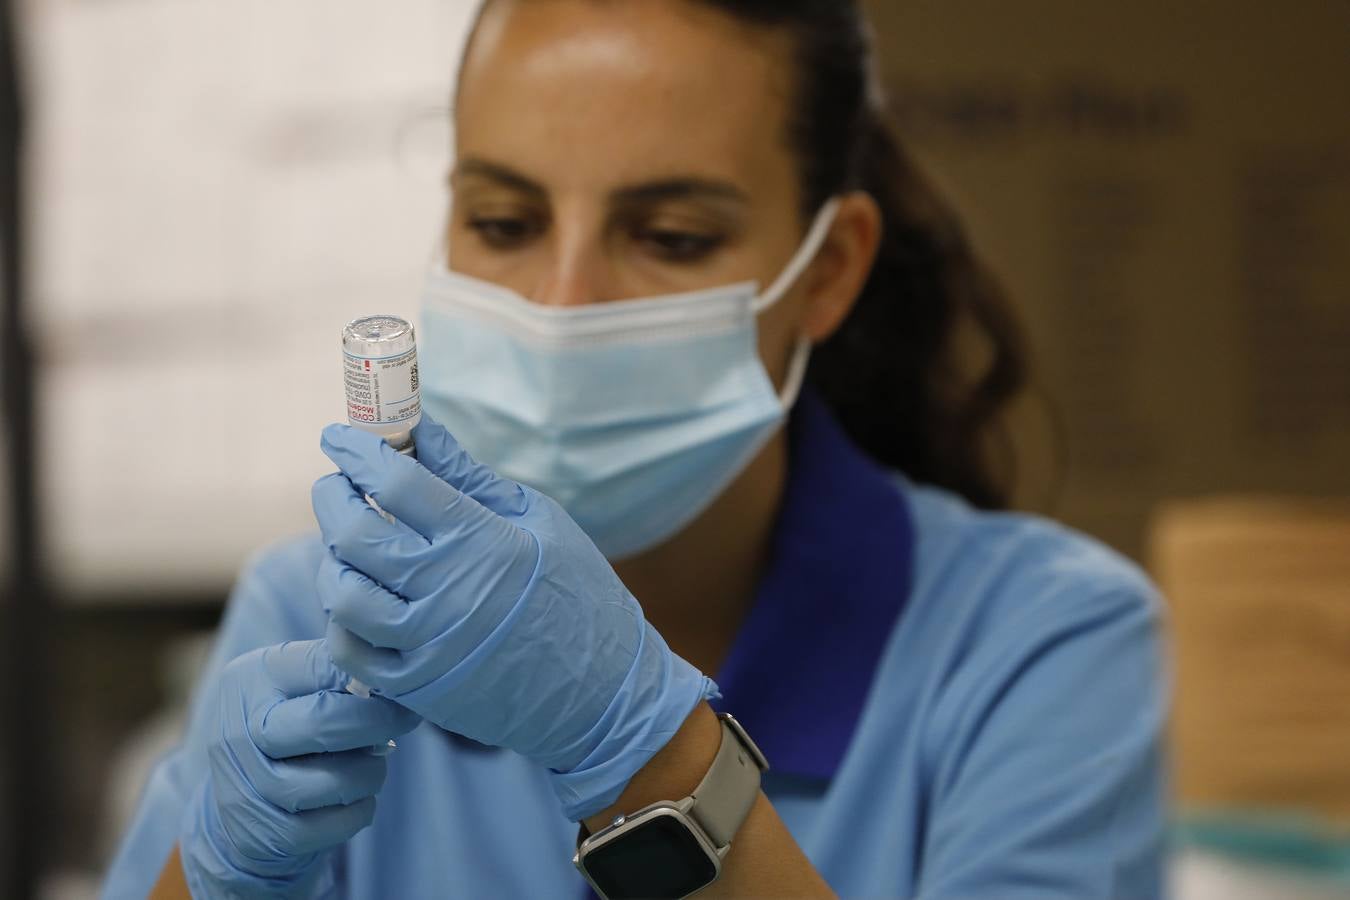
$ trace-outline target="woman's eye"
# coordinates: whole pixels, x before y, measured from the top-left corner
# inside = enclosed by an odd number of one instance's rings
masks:
[[[679,262],[687,262],[699,260],[716,250],[723,242],[721,235],[711,235],[664,229],[638,229],[635,234],[636,240],[647,248],[655,255],[668,261]]]
[[[477,217],[468,219],[467,224],[489,247],[496,249],[508,249],[519,246],[542,230],[534,220],[524,218],[502,217]]]

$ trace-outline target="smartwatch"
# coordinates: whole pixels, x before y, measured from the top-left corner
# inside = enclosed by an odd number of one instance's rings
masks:
[[[640,898],[683,898],[715,882],[733,839],[759,795],[761,774],[769,769],[765,757],[737,721],[730,714],[720,714],[722,734],[719,750],[708,772],[690,796],[675,802],[658,802],[614,819],[610,825],[592,835],[582,824],[574,863],[602,900],[636,900]]]

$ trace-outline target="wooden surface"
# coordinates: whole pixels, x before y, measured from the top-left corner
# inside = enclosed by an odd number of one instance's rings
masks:
[[[1224,807],[1285,808],[1317,813],[1350,825],[1350,502],[1261,499],[1222,499],[1171,505],[1158,516],[1151,543],[1152,566],[1169,600],[1175,641],[1177,688],[1173,732],[1177,789],[1184,809]]]

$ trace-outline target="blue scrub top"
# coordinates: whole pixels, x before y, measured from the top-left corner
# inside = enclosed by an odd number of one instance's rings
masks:
[[[1160,658],[1160,601],[1136,567],[1091,540],[1033,516],[976,511],[948,492],[916,485],[881,468],[851,444],[820,399],[806,391],[792,414],[788,492],[777,523],[771,559],[750,612],[717,679],[724,696],[716,706],[735,713],[771,760],[763,788],[803,851],[832,888],[843,897],[1149,898],[1163,895],[1165,805],[1162,739],[1167,705]],[[571,864],[577,828],[563,817],[543,772],[512,752],[478,745],[425,723],[398,743],[373,824],[335,854],[324,894],[363,898],[466,897],[579,898],[588,891]],[[322,546],[316,536],[274,547],[248,566],[232,596],[181,747],[157,766],[104,887],[104,898],[145,897],[174,845],[186,799],[206,775],[205,740],[216,718],[214,684],[226,661],[258,646],[323,636],[326,620],[312,586]]]

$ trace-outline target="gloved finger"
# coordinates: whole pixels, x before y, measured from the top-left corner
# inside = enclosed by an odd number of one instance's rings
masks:
[[[397,592],[404,584],[409,571],[415,568],[429,545],[425,538],[398,522],[391,523],[370,507],[362,495],[344,475],[336,473],[318,479],[313,486],[311,496],[313,509],[326,546],[341,560]]]
[[[322,640],[290,641],[264,648],[257,652],[260,664],[267,677],[266,688],[279,691],[286,697],[298,697],[326,690],[338,690],[347,682],[344,674],[335,667]],[[247,662],[241,658],[240,664]]]
[[[419,463],[440,478],[491,511],[506,517],[518,516],[524,512],[527,504],[527,496],[521,485],[511,479],[497,475],[492,469],[474,460],[445,428],[424,412],[420,421],[413,431]]]
[[[303,855],[319,852],[346,842],[373,822],[376,808],[376,798],[367,797],[345,806],[331,806],[294,813],[294,823],[290,830],[289,852],[293,855]]]
[[[331,620],[326,631],[325,640],[335,661],[354,677],[384,694],[396,696],[418,686],[415,673],[409,671],[403,654],[396,650],[376,647]]]
[[[381,745],[416,728],[420,720],[415,714],[382,697],[361,698],[335,689],[284,700],[258,710],[250,717],[249,732],[255,746],[268,757],[278,760],[318,753],[331,753]]]
[[[279,761],[268,761],[264,772],[252,776],[249,781],[259,796],[280,809],[293,813],[333,806],[345,806],[375,795],[383,785],[387,772],[387,758],[370,754],[363,749],[337,753],[321,753]]]
[[[377,436],[350,426],[333,424],[322,430],[321,449],[359,490],[372,497],[384,510],[430,541],[457,530],[463,521],[494,515],[412,458],[398,453],[386,442]]]
[[[300,860],[314,853],[330,849],[347,841],[373,821],[375,810],[375,798],[367,797],[347,806],[332,806],[292,813],[259,801],[254,793],[245,797],[222,798],[219,812],[226,839],[248,861]]]
[[[316,578],[316,588],[323,607],[332,620],[358,635],[375,647],[404,650],[417,647],[432,636],[424,633],[426,616],[417,614],[418,605],[410,603],[328,553],[324,553]]]
[[[447,524],[435,545],[400,522],[390,523],[369,507],[361,490],[341,473],[318,480],[311,491],[315,514],[331,553],[393,594],[415,603],[455,581],[460,568],[485,565],[485,560],[500,559],[501,554],[532,549],[533,539],[516,525],[477,506],[466,497],[460,509],[472,512]],[[442,484],[442,490],[453,490]]]
[[[429,682],[483,645],[512,608],[512,604],[494,603],[465,590],[409,604],[327,553],[321,561],[316,586],[326,609],[330,610],[330,624],[338,654],[350,655],[351,670],[382,668],[382,672],[363,679],[377,685],[401,689]],[[378,649],[396,650],[400,655],[376,657],[371,651]],[[521,588],[512,585],[506,593],[515,598]],[[522,530],[511,528],[517,534],[526,535]],[[361,640],[353,645],[351,637]]]

